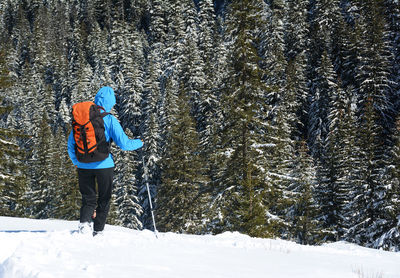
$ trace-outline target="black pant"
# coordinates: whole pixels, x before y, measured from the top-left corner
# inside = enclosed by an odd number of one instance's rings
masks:
[[[112,192],[113,182],[114,168],[108,168],[104,169],[78,169],[79,188],[82,196],[82,206],[80,210],[80,222],[91,222],[94,211],[96,209],[96,216],[93,220],[94,224],[94,231],[102,231],[104,228],[106,220],[110,207],[110,203]],[[98,197],[96,201],[96,180],[97,178],[98,190]]]

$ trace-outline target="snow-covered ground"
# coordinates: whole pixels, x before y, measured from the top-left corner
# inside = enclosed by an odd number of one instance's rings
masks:
[[[104,235],[93,237],[70,232],[77,229],[77,221],[38,220],[4,217],[0,217],[0,277],[5,278],[33,277],[37,278],[62,277],[78,278],[83,277],[149,277],[153,278],[168,277],[199,277],[254,278],[258,277],[287,278],[400,278],[400,253],[395,253],[369,249],[342,242],[320,246],[303,246],[288,241],[252,238],[238,233],[225,233],[215,236],[198,236],[169,233],[159,233],[158,240],[151,231],[137,231],[107,225]]]

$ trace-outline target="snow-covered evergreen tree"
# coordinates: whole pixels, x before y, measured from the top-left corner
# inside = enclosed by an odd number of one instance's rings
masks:
[[[333,97],[342,94],[340,86],[336,83],[337,78],[331,61],[326,51],[321,58],[320,66],[317,70],[318,78],[315,82],[315,92],[316,96],[313,100],[312,105],[311,115],[316,124],[312,126],[313,135],[317,135],[314,139],[314,155],[317,159],[317,163],[318,167],[316,176],[318,184],[316,188],[316,192],[321,212],[320,219],[323,224],[325,229],[331,233],[330,240],[337,239],[336,231],[341,229],[340,224],[340,218],[342,202],[340,195],[342,193],[338,181],[342,175],[339,168],[343,161],[338,156],[340,150],[338,144],[341,145],[334,136],[338,132],[334,125],[339,119],[337,115],[332,114],[333,109]]]
[[[381,1],[366,1],[361,7],[361,13],[359,19],[355,22],[359,25],[362,41],[362,47],[358,54],[360,58],[359,64],[357,68],[356,79],[358,86],[356,90],[359,97],[359,105],[362,110],[365,102],[366,104],[372,99],[374,108],[378,114],[379,119],[379,123],[383,128],[387,128],[391,119],[389,119],[388,111],[392,109],[391,103],[388,98],[388,93],[391,87],[389,78],[390,72],[390,65],[389,61],[392,57],[387,39],[389,34],[387,28],[388,28],[384,17],[384,10]]]
[[[54,141],[50,127],[48,115],[45,110],[42,110],[41,116],[35,140],[35,149],[31,161],[31,178],[32,178],[28,194],[29,202],[28,206],[30,214],[32,217],[40,219],[53,217],[56,209],[55,194],[54,195],[55,189],[53,183],[53,170],[52,159],[54,155],[54,150],[53,145]]]
[[[26,200],[25,201],[26,181],[24,159],[25,154],[18,144],[18,137],[23,135],[21,133],[11,128],[8,128],[3,121],[0,125],[0,159],[1,163],[0,178],[0,212],[2,215],[15,216],[24,216]],[[4,100],[3,96],[6,95],[7,89],[12,85],[6,63],[5,56],[5,52],[0,51],[0,103]],[[13,107],[0,105],[0,116],[5,117],[9,114]]]
[[[143,225],[140,220],[143,210],[139,202],[138,194],[137,193],[138,189],[136,186],[137,182],[136,181],[137,165],[139,164],[137,152],[126,152],[119,150],[115,154],[116,159],[115,163],[116,165],[114,182],[113,197],[114,206],[116,210],[116,217],[114,221],[114,224],[133,229],[142,229]],[[131,132],[127,130],[126,134],[131,138],[133,137]]]
[[[380,230],[380,237],[376,239],[372,246],[376,248],[381,248],[392,251],[399,251],[400,235],[398,228],[400,220],[400,174],[399,170],[400,156],[400,146],[399,118],[397,118],[396,124],[396,128],[393,133],[394,140],[394,145],[388,158],[389,162],[385,175],[389,175],[390,183],[386,184],[384,197],[385,205],[383,209],[386,212],[382,215],[380,220],[376,222],[375,229]]]
[[[355,82],[359,85],[356,89],[358,100],[360,124],[359,131],[360,163],[357,174],[360,181],[359,188],[354,189],[358,194],[353,209],[359,213],[353,220],[349,235],[354,241],[359,243],[370,244],[380,237],[384,230],[374,228],[385,218],[384,211],[388,204],[385,197],[387,193],[386,186],[388,182],[388,176],[384,174],[387,163],[384,156],[385,141],[387,130],[390,125],[389,111],[392,107],[387,97],[390,86],[389,75],[389,63],[390,55],[387,43],[385,39],[387,35],[386,26],[383,14],[383,8],[380,2],[368,1],[360,5],[361,11],[357,23],[363,38],[361,50],[359,54],[359,64]]]
[[[162,63],[159,56],[157,59],[160,50],[158,45],[153,49],[149,55],[150,59],[150,63],[148,75],[146,77],[146,82],[144,86],[144,90],[141,96],[142,103],[141,104],[142,117],[141,122],[141,135],[145,144],[141,153],[141,160],[143,160],[146,165],[146,169],[144,169],[144,165],[142,165],[142,177],[139,190],[139,195],[144,211],[142,217],[143,227],[150,228],[152,224],[150,204],[147,191],[146,182],[148,182],[151,193],[151,197],[154,198],[156,194],[156,191],[160,183],[160,161],[162,156],[161,152],[162,140],[161,138],[163,133],[160,126],[161,120],[166,116],[164,111],[162,112],[164,107],[160,108],[159,104],[161,100],[160,93],[161,89],[160,80],[162,77],[162,73],[161,69]],[[144,170],[147,170],[146,174]]]
[[[206,176],[203,170],[204,164],[199,153],[199,139],[195,127],[195,122],[193,118],[190,114],[190,108],[188,98],[188,93],[182,84],[169,92],[168,112],[171,122],[167,135],[166,140],[167,145],[162,164],[163,169],[162,176],[162,182],[157,192],[156,207],[156,212],[157,224],[160,231],[167,231],[200,233],[204,230],[203,215],[205,210],[204,197],[202,194],[203,188],[207,181]]]
[[[391,66],[391,75],[390,80],[392,81],[391,86],[392,90],[389,95],[395,104],[395,111],[398,111],[399,104],[400,78],[399,80],[400,64],[400,5],[399,1],[392,0],[385,1],[386,10],[385,14],[387,19],[388,27],[389,34],[388,34],[390,45],[390,49],[394,58],[390,60]]]
[[[290,185],[288,187],[292,195],[287,203],[288,207],[286,208],[287,214],[285,215],[287,234],[283,234],[283,236],[302,244],[314,244],[318,242],[322,239],[320,224],[318,220],[319,208],[316,198],[315,192],[316,182],[314,161],[308,152],[307,144],[304,140],[296,146],[296,154],[293,161],[292,178]]]
[[[58,219],[74,220],[79,219],[80,200],[81,196],[79,190],[77,175],[75,166],[71,162],[68,156],[67,150],[67,146],[65,143],[65,134],[62,129],[58,129],[53,139],[53,146],[54,150],[53,155],[51,158],[51,163],[52,167],[50,171],[51,178],[49,178],[52,194],[52,202],[53,206],[51,216]]]
[[[230,70],[221,104],[224,116],[218,151],[218,164],[219,172],[213,194],[213,214],[212,218],[215,232],[227,230],[236,230],[256,236],[267,236],[273,233],[273,226],[265,216],[268,211],[266,194],[269,190],[266,176],[267,170],[263,164],[269,146],[265,140],[264,134],[265,124],[259,116],[268,110],[263,98],[268,89],[262,80],[263,72],[259,64],[260,58],[254,43],[257,27],[262,17],[263,1],[233,1],[230,7],[230,14],[227,20],[230,49]],[[249,221],[253,225],[246,225]]]
[[[306,79],[306,75],[307,59],[306,55],[307,35],[307,5],[306,1],[301,0],[299,1],[288,1],[286,8],[284,25],[285,23],[285,56],[287,60],[286,73],[286,86],[285,90],[289,95],[293,95],[293,99],[286,104],[291,106],[291,111],[296,113],[289,120],[293,129],[292,132],[291,138],[295,140],[304,140],[306,137],[307,116],[308,112],[307,105],[308,91]]]
[[[129,29],[129,26],[125,26],[126,33],[124,36],[124,47],[126,48],[126,52],[123,57],[123,60],[121,64],[121,73],[124,84],[121,88],[121,96],[119,99],[119,117],[125,128],[128,128],[134,132],[137,136],[139,132],[139,121],[141,117],[140,105],[142,94],[144,87],[144,72],[145,58],[143,53],[145,46],[145,44],[141,33]]]

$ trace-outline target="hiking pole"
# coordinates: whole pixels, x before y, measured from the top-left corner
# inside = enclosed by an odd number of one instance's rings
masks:
[[[155,220],[153,207],[152,204],[151,197],[148,180],[148,170],[145,164],[144,155],[142,151],[142,158],[143,164],[144,176],[146,181],[146,185],[147,189],[149,202],[150,206],[151,214],[153,223],[154,231],[156,238],[158,239],[157,231],[156,226]]]

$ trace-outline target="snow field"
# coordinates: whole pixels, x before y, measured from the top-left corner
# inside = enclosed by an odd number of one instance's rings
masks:
[[[230,277],[313,278],[400,278],[400,253],[387,252],[365,248],[343,242],[318,246],[304,246],[281,240],[251,238],[238,233],[225,233],[215,236],[210,235],[200,236],[169,233],[159,233],[157,239],[152,231],[136,231],[107,225],[104,234],[99,236],[82,235],[71,231],[77,229],[78,221],[40,220],[0,217],[0,277],[4,278],[97,277],[203,277]]]

